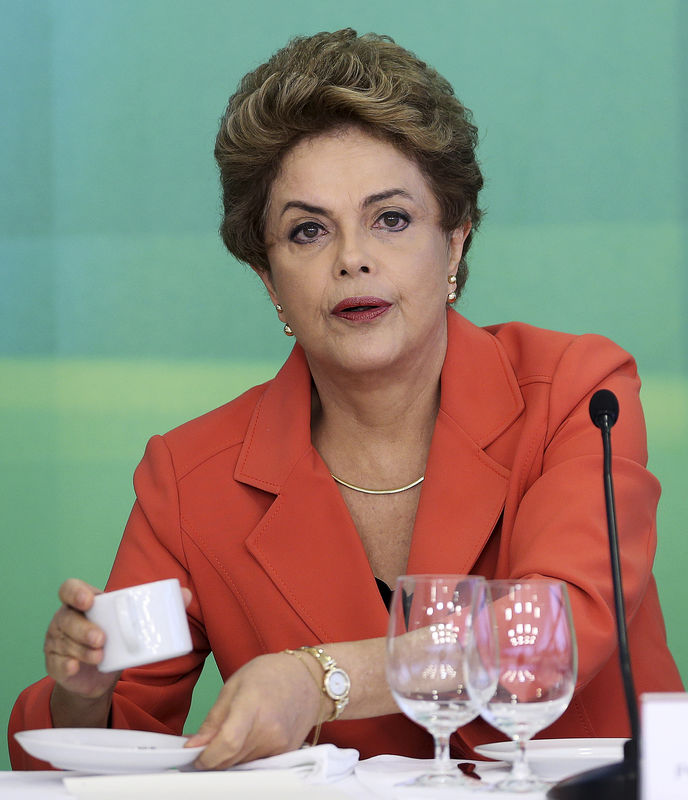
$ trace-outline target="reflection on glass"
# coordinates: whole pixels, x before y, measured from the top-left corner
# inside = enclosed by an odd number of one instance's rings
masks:
[[[510,776],[499,784],[498,788],[513,792],[535,791],[546,786],[530,772],[526,757],[526,743],[536,733],[554,722],[566,709],[573,695],[577,669],[576,646],[566,586],[560,581],[537,580],[528,582],[490,581],[488,587],[496,629],[497,648],[490,659],[490,649],[486,648],[482,665],[496,681],[496,689],[488,698],[482,687],[485,678],[468,673],[469,684],[477,703],[482,696],[481,716],[517,743],[518,751]],[[483,631],[488,640],[496,641]],[[481,630],[475,633],[480,638]]]

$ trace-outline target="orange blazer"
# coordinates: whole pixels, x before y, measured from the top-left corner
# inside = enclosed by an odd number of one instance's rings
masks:
[[[681,680],[666,643],[663,620],[651,571],[656,542],[655,513],[661,487],[648,471],[644,420],[638,396],[640,384],[632,357],[608,340],[595,335],[573,336],[512,323],[481,330],[450,309],[448,313],[448,348],[441,376],[441,402],[415,522],[407,573],[475,573],[498,578],[548,576],[568,583],[579,648],[579,671],[576,695],[564,715],[541,735],[549,737],[625,736],[628,729],[617,656],[603,490],[601,435],[589,419],[588,402],[595,389],[610,388],[620,400],[620,416],[613,433],[614,473],[623,575],[636,691],[682,691]],[[114,695],[111,726],[180,733],[188,711],[192,689],[211,649],[224,679],[253,656],[302,645],[385,636],[388,617],[360,540],[342,498],[310,438],[311,375],[299,344],[276,377],[224,406],[150,441],[134,479],[137,497],[107,587],[111,589],[175,576],[194,593],[189,614],[195,649],[188,656],[125,672]],[[431,737],[401,714],[362,720],[340,721],[324,725],[320,740],[358,749],[363,757],[384,753],[431,756]],[[10,748],[15,768],[46,768],[19,749],[11,735],[16,730],[51,726],[49,699],[53,683],[46,678],[22,692],[10,720]],[[473,745],[502,737],[479,719],[453,736],[454,755],[467,755]]]

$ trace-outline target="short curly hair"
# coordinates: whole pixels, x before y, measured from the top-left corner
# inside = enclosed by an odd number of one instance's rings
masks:
[[[441,227],[448,233],[467,221],[472,223],[457,276],[457,295],[466,283],[467,271],[465,255],[482,216],[477,197],[484,181],[475,154],[478,136],[469,110],[459,102],[447,80],[413,54],[395,43],[390,37],[369,33],[360,36],[351,28],[295,38],[263,64],[245,76],[229,101],[216,140],[215,155],[220,171],[224,213],[219,231],[227,248],[236,258],[264,271],[269,271],[264,232],[270,190],[286,152],[303,138],[317,135],[345,125],[356,125],[396,147],[420,167],[441,207]]]

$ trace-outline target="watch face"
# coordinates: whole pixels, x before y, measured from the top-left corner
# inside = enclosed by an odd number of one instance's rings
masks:
[[[336,669],[329,673],[327,680],[327,693],[334,699],[338,699],[344,697],[350,689],[350,680],[346,672],[340,669]]]

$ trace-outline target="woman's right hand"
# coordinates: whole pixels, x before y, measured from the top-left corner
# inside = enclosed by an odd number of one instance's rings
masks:
[[[66,700],[65,693],[88,700],[109,697],[119,677],[120,672],[102,673],[97,668],[104,655],[105,633],[101,628],[87,619],[85,613],[92,606],[95,595],[102,593],[98,589],[80,580],[71,578],[67,580],[60,586],[59,595],[62,605],[55,614],[46,633],[44,649],[47,674],[57,682],[56,693]]]

